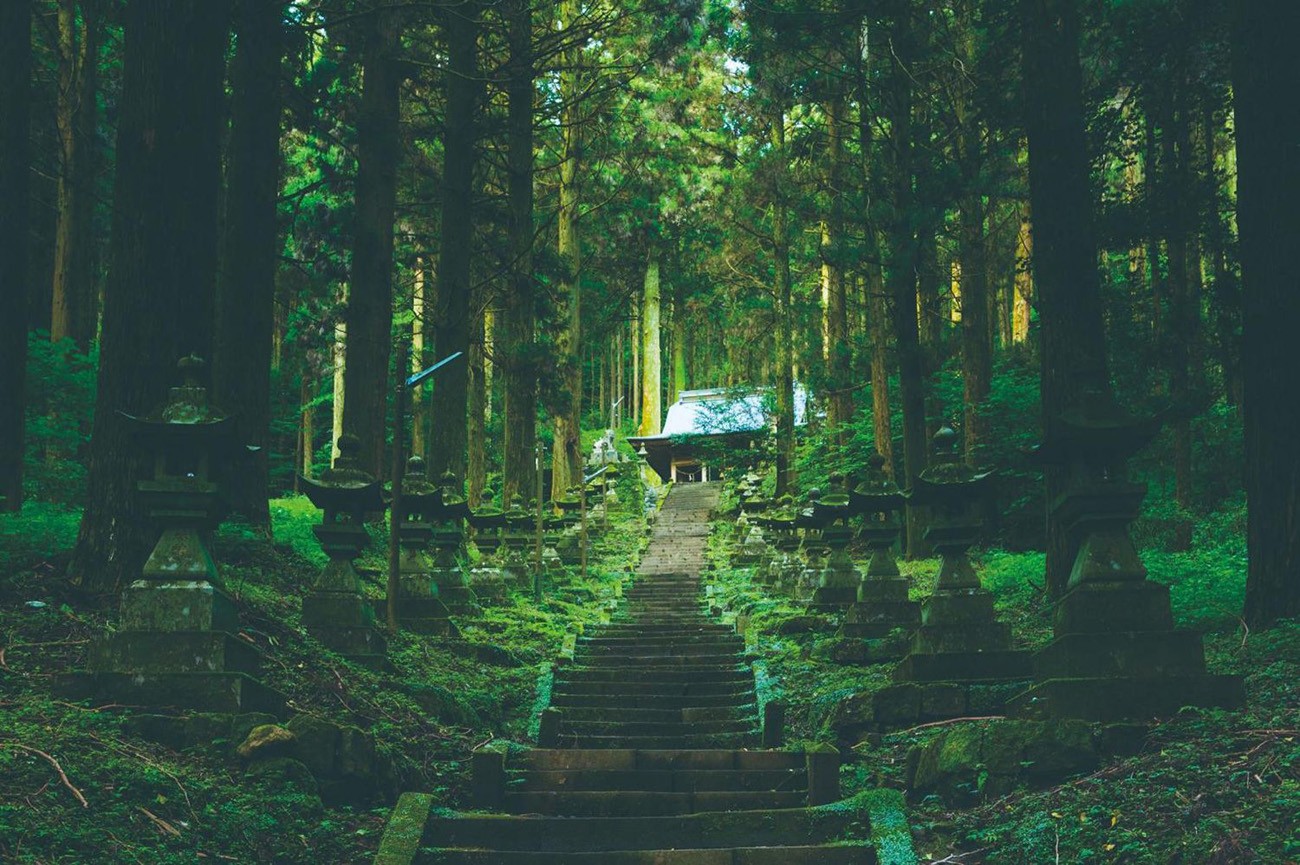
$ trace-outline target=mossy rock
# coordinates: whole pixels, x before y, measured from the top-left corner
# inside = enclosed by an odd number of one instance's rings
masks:
[[[1020,721],[1008,720],[958,726],[946,731],[926,745],[913,751],[909,758],[909,793],[914,799],[935,794],[950,806],[966,806],[1005,795],[1021,785],[1039,788],[1053,786],[1068,777],[1096,769],[1102,757],[1100,729],[1083,721]]]
[[[356,727],[336,723],[316,716],[301,714],[292,718],[286,727],[296,736],[289,754],[306,765],[318,782],[321,798],[329,805],[363,805],[378,802],[392,802],[396,795],[397,781],[392,760],[378,748],[372,735]]]
[[[290,788],[310,797],[319,797],[319,785],[311,770],[302,761],[288,757],[278,757],[271,759],[254,761],[247,769],[245,775],[247,779],[271,788]]]

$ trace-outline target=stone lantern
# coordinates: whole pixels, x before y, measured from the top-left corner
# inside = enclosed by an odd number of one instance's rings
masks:
[[[1010,627],[996,619],[992,594],[982,587],[968,557],[968,549],[979,539],[982,524],[977,507],[987,498],[992,472],[977,472],[959,458],[957,433],[945,426],[933,436],[931,463],[908,494],[912,501],[929,507],[932,519],[925,536],[942,558],[935,592],[921,603],[921,624],[913,636],[909,652],[892,674],[896,684],[877,692],[872,702],[876,724],[885,729],[956,717],[1002,713],[1007,700],[1024,688],[1031,675],[1030,653],[1012,648]]]
[[[900,535],[901,526],[897,516],[905,504],[905,497],[884,472],[884,457],[874,452],[869,459],[866,477],[850,491],[850,511],[864,516],[859,535],[872,555],[859,587],[856,602],[847,613],[841,631],[842,637],[880,640],[901,629],[909,634],[920,624],[920,604],[909,599],[909,581],[901,575],[890,550]],[[883,660],[891,653],[895,659],[901,655],[896,652],[873,653],[872,660]]]
[[[480,601],[499,600],[505,597],[507,590],[501,569],[497,564],[498,554],[502,541],[501,535],[504,524],[504,516],[500,509],[482,503],[479,508],[468,513],[467,519],[475,531],[475,543],[480,553],[479,564],[471,569],[469,579],[476,596]],[[484,503],[491,500],[491,494],[485,489],[483,496]]]
[[[442,474],[427,516],[433,527],[432,540],[434,559],[431,574],[439,596],[445,605],[455,614],[469,614],[478,610],[477,598],[470,586],[462,563],[465,555],[465,523],[469,510],[462,486],[454,474],[448,470]]]
[[[795,516],[794,524],[797,530],[802,530],[802,540],[799,549],[802,554],[802,566],[793,585],[794,591],[792,596],[799,600],[810,601],[826,567],[826,560],[830,550],[824,537],[824,526],[816,516],[816,508],[823,494],[818,487],[808,490],[806,505],[798,510]]]
[[[374,607],[364,598],[354,562],[371,541],[364,522],[368,514],[382,512],[386,506],[380,482],[359,465],[360,441],[355,435],[345,434],[338,441],[339,454],[332,466],[315,479],[300,478],[300,483],[310,501],[323,511],[322,523],[312,528],[329,560],[311,591],[304,597],[302,619],[307,630],[329,648],[357,662],[380,668],[385,664],[386,638],[377,628]]]
[[[533,541],[536,519],[531,500],[521,502],[517,499],[504,514],[504,528],[502,532],[502,543],[503,547],[501,568],[503,576],[506,580],[520,588],[530,588],[533,582],[532,566],[527,554]]]
[[[138,500],[145,514],[161,531],[139,577],[122,592],[119,628],[92,646],[89,674],[73,674],[64,680],[69,695],[137,705],[164,706],[215,712],[281,711],[284,699],[255,679],[262,653],[240,637],[237,608],[226,592],[203,537],[220,524],[228,508],[220,484],[222,471],[245,449],[235,443],[233,421],[208,402],[206,389],[197,382],[204,363],[195,356],[178,362],[185,383],[170,389],[168,401],[142,418],[121,413],[138,448],[148,459],[148,475],[136,483]]]
[[[818,578],[817,586],[813,593],[812,607],[821,610],[846,610],[856,602],[862,577],[848,553],[848,547],[854,536],[854,530],[847,522],[852,514],[850,495],[846,476],[837,472],[830,475],[830,492],[821,496],[812,506],[812,522],[816,524],[827,553],[825,564]]]
[[[1016,700],[1013,708],[1024,714],[1104,721],[1141,720],[1169,715],[1187,705],[1237,707],[1244,701],[1241,677],[1207,675],[1200,634],[1174,627],[1167,586],[1150,581],[1128,531],[1145,494],[1145,486],[1126,480],[1126,462],[1158,433],[1159,419],[1137,419],[1118,405],[1109,389],[1088,391],[1055,423],[1050,440],[1038,451],[1042,462],[1066,467],[1066,489],[1050,506],[1064,529],[1080,540],[1067,591],[1054,608],[1054,640],[1034,657],[1035,686]]]
[[[555,540],[554,548],[559,556],[563,566],[572,567],[580,564],[582,551],[581,522],[582,502],[580,498],[581,491],[579,486],[572,486],[566,491],[566,495],[555,503],[561,513],[558,522],[560,531]]]
[[[413,455],[408,461],[402,484],[401,512],[395,515],[400,549],[399,566],[399,620],[402,627],[415,633],[449,635],[455,635],[458,631],[449,618],[449,610],[441,599],[433,575],[434,567],[427,550],[434,533],[431,518],[441,500],[441,491],[428,480],[425,460]]]
[[[765,532],[764,537],[769,538],[774,552],[761,579],[770,586],[783,589],[792,595],[796,592],[798,581],[803,569],[797,554],[800,544],[793,498],[788,493],[780,498],[773,509],[755,516],[754,524]]]

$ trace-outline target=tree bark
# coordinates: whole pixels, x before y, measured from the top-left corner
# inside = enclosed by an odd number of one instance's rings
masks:
[[[853,399],[850,383],[852,355],[848,323],[848,309],[843,257],[844,234],[843,195],[843,131],[845,107],[843,95],[837,92],[825,107],[828,130],[826,179],[828,202],[822,237],[821,254],[823,271],[825,356],[827,380],[831,393],[828,403],[828,419],[836,445],[842,447],[846,440],[846,426],[850,423],[853,412]]]
[[[893,302],[892,313],[897,347],[903,422],[904,478],[901,487],[910,488],[928,462],[925,408],[924,361],[919,331],[917,277],[919,248],[914,223],[912,102],[911,70],[905,67],[911,61],[912,25],[905,14],[896,25],[891,89],[888,107],[890,114],[890,143],[893,153],[891,188],[893,215],[890,226],[887,278],[888,293]],[[920,508],[908,506],[906,523],[906,547],[908,556],[920,555],[925,546],[923,537],[924,523]]]
[[[453,0],[443,7],[450,63],[446,78],[447,106],[440,261],[437,274],[439,310],[435,338],[438,354],[443,357],[458,351],[468,354],[474,322],[471,307],[474,218],[473,201],[477,130],[476,117],[481,90],[477,51],[480,0]],[[449,470],[462,482],[467,476],[469,358],[464,356],[438,372],[433,391],[432,416],[437,419],[430,430],[429,467],[434,478]]]
[[[118,412],[144,414],[166,399],[168,388],[178,383],[177,358],[193,353],[208,359],[211,353],[217,259],[220,125],[222,121],[224,55],[228,39],[229,5],[215,0],[190,0],[168,4],[132,3],[126,6],[125,31],[109,277],[106,287],[96,403],[89,458],[87,505],[69,569],[71,579],[90,591],[109,592],[138,572],[156,530],[137,508],[134,483],[138,479],[136,449]]]
[[[644,436],[658,434],[662,428],[662,369],[660,319],[660,263],[659,254],[652,244],[649,251],[643,286],[641,349],[642,357],[642,411],[637,435]]]
[[[432,333],[434,326],[434,304],[429,302],[426,279],[427,274],[422,257],[417,257],[414,266],[411,301],[413,314],[411,340],[411,374],[421,371],[429,365],[432,346],[426,345],[426,333]],[[427,382],[422,382],[410,390],[409,397],[411,406],[412,426],[410,454],[428,460],[428,435],[431,410]]]
[[[31,40],[32,4],[29,0],[0,3],[0,116],[5,120],[0,125],[0,511],[19,512],[23,499],[25,383],[27,355],[27,307],[29,216],[29,136],[31,92]]]
[[[363,81],[357,127],[357,172],[355,190],[355,230],[352,249],[351,284],[345,315],[347,330],[343,429],[361,441],[360,467],[380,478],[388,474],[384,457],[387,434],[386,414],[392,334],[393,300],[392,281],[397,170],[400,159],[400,75],[397,60],[400,37],[400,9],[379,4],[361,17]]]
[[[268,505],[272,352],[276,277],[280,250],[277,216],[280,119],[280,63],[283,47],[283,17],[286,5],[279,0],[236,0],[235,15],[236,52],[231,67],[232,102],[224,228],[218,289],[213,366],[213,400],[234,417],[241,442],[261,448],[240,471],[233,474],[229,494],[233,509],[266,535],[271,529]]]
[[[1300,450],[1295,447],[1294,408],[1300,401],[1300,378],[1279,371],[1294,369],[1294,327],[1300,312],[1300,285],[1293,265],[1294,227],[1300,219],[1300,167],[1294,158],[1300,139],[1300,104],[1289,98],[1278,98],[1297,81],[1292,37],[1300,28],[1300,6],[1283,0],[1253,0],[1237,4],[1233,52],[1233,74],[1238,162],[1238,214],[1243,286],[1243,332],[1242,353],[1249,561],[1245,605],[1245,620],[1253,627],[1268,626],[1280,619],[1300,616]]]
[[[669,406],[677,401],[681,392],[687,389],[687,353],[686,349],[687,333],[685,303],[679,298],[675,298],[672,310],[672,342],[671,351],[672,387],[668,400]]]
[[[332,346],[332,373],[331,462],[340,455],[338,443],[344,431],[343,421],[346,398],[347,331],[346,308],[348,293],[346,284],[341,287],[339,300],[345,312],[335,323]]]
[[[563,264],[565,275],[560,287],[562,319],[556,342],[559,391],[556,395],[552,463],[552,498],[558,500],[567,496],[567,487],[579,484],[582,476],[581,431],[580,419],[583,382],[582,366],[581,287],[582,253],[578,228],[580,199],[578,179],[582,162],[584,124],[581,101],[584,85],[582,70],[582,49],[579,37],[573,37],[573,43],[565,53],[564,69],[560,72],[561,124],[561,159],[559,167],[559,211],[557,215],[557,252]],[[576,0],[563,0],[559,13],[567,28],[578,26],[579,11]]]
[[[98,56],[101,27],[99,0],[59,0],[58,12],[59,46],[59,78],[57,124],[61,155],[61,170],[58,181],[58,212],[55,234],[50,335],[53,343],[70,338],[81,352],[87,352],[95,332],[94,242],[93,221],[95,202],[94,184],[98,162],[96,131],[97,124]],[[81,9],[81,24],[77,20],[77,8]]]
[[[506,6],[509,51],[507,93],[508,240],[511,287],[503,313],[502,334],[504,369],[504,435],[503,506],[528,492],[533,482],[536,427],[536,382],[534,348],[535,310],[533,260],[533,129],[534,63],[532,52],[532,17],[530,0],[509,0]]]
[[[772,232],[775,300],[776,382],[776,493],[777,497],[796,491],[798,484],[795,462],[795,425],[791,298],[790,247],[786,193],[786,176],[789,156],[786,151],[785,114],[781,107],[772,112],[769,132],[773,149],[772,205]]]
[[[982,412],[982,404],[989,396],[992,374],[992,345],[990,340],[987,253],[987,239],[984,227],[985,214],[982,196],[972,193],[963,203],[960,218],[961,295],[960,299],[963,373],[964,444],[966,459],[975,465],[988,437],[988,423]]]
[[[1078,12],[1075,0],[1022,0],[1024,72],[1031,200],[1034,217],[1034,275],[1042,333],[1040,354],[1044,437],[1052,442],[1061,413],[1087,388],[1109,388],[1093,219],[1093,203],[1089,182],[1078,44]],[[1079,545],[1048,511],[1046,523],[1047,561],[1046,584],[1049,599],[1063,595]],[[1065,471],[1051,466],[1045,471],[1046,501],[1052,503],[1066,486]]]
[[[487,321],[491,310],[485,310],[476,316],[470,343],[468,361],[469,378],[467,442],[467,499],[470,507],[477,507],[481,504],[486,483],[487,464],[486,459],[486,426],[490,401],[486,343]]]

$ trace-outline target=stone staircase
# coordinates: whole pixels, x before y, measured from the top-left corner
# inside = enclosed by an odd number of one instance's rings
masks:
[[[557,666],[536,749],[513,752],[485,751],[474,754],[474,806],[497,813],[431,814],[429,797],[403,796],[390,823],[377,864],[536,865],[597,862],[620,865],[772,865],[877,863],[869,844],[844,840],[851,831],[862,833],[865,816],[850,809],[812,807],[838,799],[838,753],[755,750],[765,738],[751,670],[741,637],[701,613],[700,578],[709,528],[708,517],[719,496],[715,484],[675,486],[665,503],[619,619],[578,640],[572,660]]]

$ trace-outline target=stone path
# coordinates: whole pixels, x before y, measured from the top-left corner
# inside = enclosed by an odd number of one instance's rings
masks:
[[[720,494],[715,484],[677,485],[667,497],[620,619],[579,640],[572,662],[559,666],[539,738],[544,747],[515,754],[476,754],[474,782],[477,804],[498,814],[429,814],[429,804],[405,795],[393,816],[377,865],[417,862],[468,865],[550,865],[597,862],[613,865],[770,865],[877,863],[871,846],[839,841],[861,816],[848,810],[807,807],[838,799],[838,755],[752,749],[763,739],[752,671],[745,657],[743,641],[731,628],[709,620],[701,611],[700,578],[709,529],[708,517]],[[410,823],[408,855],[401,855],[402,822]]]

